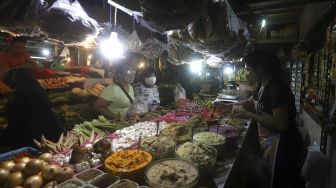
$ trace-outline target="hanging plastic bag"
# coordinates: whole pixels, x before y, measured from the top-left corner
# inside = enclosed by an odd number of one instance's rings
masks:
[[[327,158],[320,150],[318,146],[317,146],[315,142],[314,145],[309,146],[307,154],[306,159],[302,168],[301,174],[306,181],[307,183],[307,188],[315,188],[326,187],[325,182],[327,181],[326,177],[328,177],[329,167],[329,162]]]
[[[186,99],[186,92],[184,88],[179,84],[177,84],[176,89],[175,87],[174,94],[175,102],[180,99]]]
[[[138,52],[148,58],[153,59],[160,57],[161,55],[166,49],[165,45],[161,42],[154,38],[150,39],[148,39],[142,44],[141,49],[141,50]]]
[[[139,52],[141,50],[142,46],[142,42],[138,35],[136,31],[134,31],[129,35],[128,40],[128,46],[129,50],[135,52]]]

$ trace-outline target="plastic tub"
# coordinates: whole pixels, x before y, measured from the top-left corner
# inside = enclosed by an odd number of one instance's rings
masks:
[[[240,134],[238,129],[231,126],[223,125],[219,125],[219,130],[218,127],[218,125],[214,125],[209,128],[210,133],[211,132],[215,132],[216,133],[218,129],[218,133],[224,136],[226,140],[226,144],[225,145],[229,147],[235,146],[237,144],[237,140]]]
[[[192,130],[191,126],[185,125],[177,125],[175,126],[170,126],[165,128],[160,131],[160,135],[170,137],[177,143],[175,144],[181,144],[186,142],[191,141],[191,136]],[[180,128],[176,129],[179,135],[176,134],[170,131],[171,130],[175,128],[173,127],[178,127]]]
[[[132,181],[125,179],[120,180],[119,182],[117,182],[108,188],[138,188],[139,186],[138,184]]]
[[[176,147],[175,152],[175,156],[178,158],[190,161],[193,164],[197,167],[200,173],[200,176],[205,176],[212,173],[216,162],[217,156],[217,151],[215,147],[203,144],[198,144],[187,142],[189,143],[182,144]]]
[[[59,188],[79,188],[84,185],[84,183],[78,180],[74,179],[69,179],[71,180],[68,180],[64,182],[57,186]]]
[[[101,188],[106,188],[112,185],[118,181],[119,179],[119,178],[111,174],[105,173],[92,180],[90,184],[96,187]]]
[[[170,158],[168,157],[173,157],[174,153],[174,150],[176,146],[176,144],[174,140],[172,138],[163,136],[154,136],[152,137],[147,137],[142,139],[140,147],[145,150],[150,152],[153,156],[155,160],[159,159]]]
[[[136,175],[142,175],[142,174],[149,163],[151,163],[153,159],[153,157],[150,152],[142,150],[122,150],[111,155],[107,158],[106,159],[104,163],[104,166],[107,172],[114,174],[117,174],[123,177],[126,177]],[[141,164],[137,164],[135,168],[123,167],[118,167],[119,164],[116,163],[121,163],[124,158],[126,156],[128,157],[127,161],[128,163],[131,159],[133,164],[145,160]],[[140,156],[142,159],[139,160]]]
[[[226,138],[223,135],[212,132],[200,132],[202,133],[195,134],[193,137],[193,142],[195,143],[209,145],[215,147],[218,153],[220,153],[223,151],[225,142],[226,142]]]
[[[154,188],[192,188],[197,186],[199,179],[199,173],[196,167],[188,161],[174,158],[166,159],[157,161],[148,166],[145,175],[145,180],[149,187]],[[165,178],[168,176],[174,176],[178,178],[169,182],[169,178]],[[166,169],[165,172],[161,169]],[[165,182],[160,180],[165,179]],[[164,174],[168,172],[171,174]]]
[[[86,170],[80,173],[79,173],[74,177],[86,183],[94,179],[100,175],[104,173],[100,170],[96,169],[89,169],[87,170]]]

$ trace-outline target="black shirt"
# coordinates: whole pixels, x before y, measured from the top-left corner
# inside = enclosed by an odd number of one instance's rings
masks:
[[[258,101],[257,113],[261,114],[266,113],[270,115],[274,115],[272,110],[283,105],[288,105],[289,113],[289,126],[287,130],[280,133],[280,138],[278,146],[278,153],[277,157],[279,161],[279,156],[281,156],[285,159],[289,158],[293,161],[298,160],[298,157],[300,157],[300,152],[302,151],[303,143],[301,135],[296,125],[295,120],[296,116],[295,99],[293,94],[289,86],[284,82],[280,79],[276,78],[271,78],[267,85],[263,87],[265,88],[261,96],[259,91],[259,95],[260,99]],[[277,132],[272,130],[270,131]],[[270,129],[265,127],[266,129]]]
[[[295,103],[295,99],[293,94],[289,86],[285,84],[282,80],[275,78],[271,78],[264,88],[260,89],[264,91],[262,93],[260,90],[257,100],[258,100],[257,113],[261,115],[265,113],[269,115],[273,115],[273,109],[277,108],[283,105],[288,105],[289,113],[289,118],[290,126],[295,126],[296,110]]]

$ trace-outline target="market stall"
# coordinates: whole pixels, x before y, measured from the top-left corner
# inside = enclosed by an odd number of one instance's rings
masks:
[[[298,149],[301,136],[294,121],[295,108],[306,126],[311,118],[320,125],[318,130],[307,130],[316,135],[311,141],[315,146],[320,144],[322,153],[333,153],[332,148],[328,152],[327,141],[335,137],[335,68],[334,64],[336,40],[335,23],[329,23],[326,36],[318,36],[326,27],[326,23],[317,24],[317,29],[309,30],[319,17],[325,14],[330,22],[336,4],[329,1],[260,1],[256,2],[225,0],[160,0],[142,0],[138,1],[104,0],[89,1],[81,0],[29,0],[19,3],[12,0],[4,0],[0,5],[0,51],[10,52],[19,63],[0,62],[0,78],[4,78],[8,72],[14,73],[6,84],[0,82],[0,145],[0,150],[7,150],[0,155],[0,187],[9,188],[63,188],[68,187],[131,188],[144,187],[163,188],[222,187],[226,188],[271,187],[290,174],[289,172],[280,178],[273,175],[284,167],[301,166],[300,152],[303,163],[305,153]],[[278,147],[290,155],[283,155],[299,164],[276,166]],[[18,69],[27,74],[31,82],[22,82],[20,89],[15,86]],[[21,36],[21,48],[27,50],[15,51],[13,45]],[[291,80],[285,80],[286,75],[287,67],[291,68]],[[316,18],[310,19],[311,12],[320,12]],[[302,180],[300,172],[293,179]],[[238,103],[251,98],[248,104]],[[291,143],[281,144],[280,138]],[[246,58],[255,52],[253,59]],[[295,98],[295,107],[293,103],[292,90]],[[294,47],[299,40],[304,42]],[[5,144],[2,140],[12,140]],[[326,45],[321,44],[325,37]],[[20,54],[23,58],[16,58]]]
[[[10,177],[15,176],[19,179],[6,178],[2,180],[7,185],[20,185],[23,181],[25,185],[31,183],[31,179],[37,179],[37,184],[56,180],[60,187],[72,184],[78,184],[78,187],[86,184],[100,187],[115,186],[120,184],[141,185],[147,185],[157,187],[172,185],[176,186],[189,185],[224,185],[228,176],[230,181],[230,170],[241,167],[236,167],[240,162],[235,162],[245,146],[241,147],[246,141],[246,132],[250,133],[253,126],[248,127],[249,123],[243,120],[235,120],[225,119],[218,125],[208,126],[207,122],[203,120],[202,116],[191,113],[171,111],[171,113],[146,121],[137,123],[127,122],[110,122],[101,116],[89,122],[84,122],[75,125],[74,129],[66,134],[62,135],[58,142],[54,143],[44,138],[41,142],[35,141],[41,150],[25,149],[1,155],[2,165],[2,170],[5,174],[10,172]],[[35,165],[36,171],[28,175],[24,167],[25,165],[31,166],[33,162],[41,165]],[[51,178],[56,174],[64,171],[66,175],[62,180]],[[42,161],[37,159],[41,159],[50,163],[42,168]],[[19,164],[23,167],[18,170],[14,170]],[[167,168],[164,172],[155,168]],[[178,170],[178,169],[190,168],[190,171]],[[36,175],[39,171],[42,171],[42,176]],[[32,174],[30,179],[25,179]]]

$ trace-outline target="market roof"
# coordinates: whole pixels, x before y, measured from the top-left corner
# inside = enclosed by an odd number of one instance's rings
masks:
[[[80,44],[91,35],[97,41],[101,38],[108,36],[112,30],[117,30],[128,45],[131,51],[140,53],[149,58],[157,58],[163,54],[167,54],[169,61],[175,64],[179,64],[190,61],[191,57],[201,57],[212,62],[239,59],[244,53],[248,44],[253,43],[257,45],[267,45],[271,43],[284,44],[291,44],[296,43],[305,36],[309,29],[332,5],[331,1],[323,1],[309,0],[214,0],[210,1],[206,0],[94,0],[27,0],[23,1],[3,0],[0,4],[0,29],[4,31],[27,35],[37,39],[69,44]],[[304,14],[313,2],[318,14],[314,19],[305,18]],[[260,30],[260,21],[263,19],[267,20],[268,26],[265,30]],[[290,37],[279,40],[283,28]],[[116,20],[114,16],[114,7],[118,7]],[[309,14],[315,10],[308,10]]]

